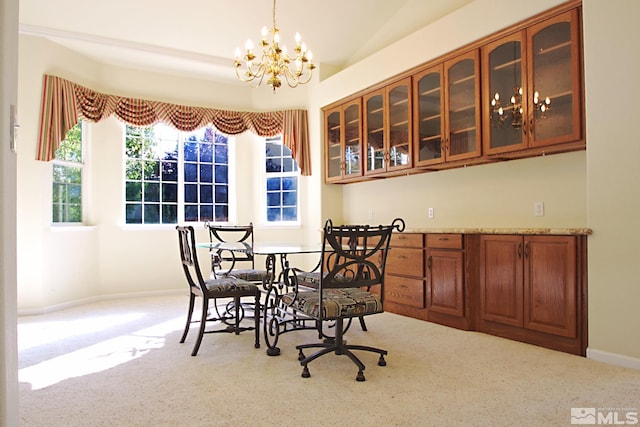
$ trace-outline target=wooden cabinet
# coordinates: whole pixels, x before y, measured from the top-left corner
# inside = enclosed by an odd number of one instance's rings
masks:
[[[325,111],[325,182],[337,182],[362,176],[361,106],[361,99],[359,98]]]
[[[413,77],[414,117],[414,139],[415,167],[421,167],[439,164],[450,161],[462,160],[480,156],[481,152],[479,62],[479,51],[476,49],[445,62],[417,72]]]
[[[384,302],[386,311],[426,320],[425,283],[424,235],[417,233],[394,233],[391,238],[390,247],[387,259],[385,274],[385,289]]]
[[[483,46],[483,105],[484,109],[483,130],[484,152],[489,155],[580,141],[582,137],[581,112],[581,80],[578,9],[574,9],[543,21]]]
[[[459,234],[426,234],[426,298],[427,320],[463,329],[468,329],[469,323],[467,318],[465,285],[463,236]]]
[[[411,78],[406,78],[363,96],[364,132],[364,146],[366,150],[364,175],[372,175],[412,168],[411,147],[411,100],[410,96]]]
[[[386,311],[433,322],[465,330],[474,330],[584,356],[588,340],[586,314],[587,251],[585,235],[522,235],[423,233],[393,233],[386,264],[384,304]]]
[[[582,283],[578,252],[580,246],[576,236],[527,236],[505,235],[482,235],[480,242],[480,253],[479,314],[481,331],[582,355],[586,349],[581,319],[583,314]]]
[[[350,95],[348,99],[360,99],[361,128],[347,130],[347,125],[358,123],[353,119],[347,119],[342,100],[325,108],[325,181],[343,183],[456,167],[586,149],[584,129],[582,54],[580,1],[572,0],[555,8],[442,56],[369,89]],[[352,117],[360,117],[354,104]]]

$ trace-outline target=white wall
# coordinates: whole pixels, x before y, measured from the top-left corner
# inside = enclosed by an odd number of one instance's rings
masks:
[[[589,227],[595,231],[589,238],[589,357],[640,367],[640,342],[635,338],[639,330],[640,265],[635,258],[640,232],[634,221],[640,208],[638,196],[640,145],[633,129],[637,108],[639,59],[635,42],[640,36],[634,17],[640,16],[640,3],[635,0],[584,0],[584,42],[587,151],[541,157],[342,186],[323,184],[322,157],[322,116],[321,107],[561,3],[557,0],[501,2],[498,10],[493,0],[476,0],[469,5],[380,52],[312,86],[276,94],[255,91],[248,95],[235,87],[215,87],[210,83],[104,67],[73,55],[49,43],[26,37],[20,37],[20,100],[23,147],[19,159],[19,213],[19,307],[24,309],[48,307],[88,296],[83,287],[96,282],[97,295],[173,288],[181,278],[174,266],[175,237],[171,230],[130,231],[120,225],[120,185],[111,183],[121,179],[120,152],[110,141],[120,137],[116,122],[107,121],[95,126],[92,132],[94,175],[93,230],[57,234],[51,231],[48,218],[50,165],[34,161],[41,73],[54,73],[99,90],[175,102],[258,109],[308,107],[309,115],[313,177],[304,178],[304,227],[288,235],[307,242],[316,239],[324,218],[357,222],[368,221],[368,211],[374,209],[374,222],[385,222],[398,215],[406,218],[409,227]],[[239,200],[238,222],[254,218],[256,202],[250,199],[256,180],[240,181],[240,187],[248,191]],[[61,279],[49,276],[56,265],[65,267],[65,250],[82,257],[88,266]],[[148,263],[131,262],[150,246],[159,248]],[[545,217],[533,217],[533,201],[545,201]],[[284,235],[281,231],[257,230],[267,240]],[[426,207],[435,207],[435,219],[426,219]],[[251,141],[250,135],[238,139],[238,146]],[[92,247],[94,256],[84,252]]]

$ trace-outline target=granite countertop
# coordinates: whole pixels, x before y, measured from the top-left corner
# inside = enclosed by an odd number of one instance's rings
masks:
[[[469,228],[461,227],[459,228],[409,228],[405,229],[405,233],[458,234],[505,234],[528,235],[592,235],[592,230],[588,228],[495,228],[489,227]]]

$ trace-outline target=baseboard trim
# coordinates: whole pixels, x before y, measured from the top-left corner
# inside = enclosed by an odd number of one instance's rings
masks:
[[[588,358],[594,360],[599,361],[613,365],[640,370],[640,359],[632,357],[604,351],[595,349],[588,348],[586,354]]]
[[[152,291],[143,292],[114,294],[95,296],[43,307],[39,308],[25,309],[18,309],[17,313],[18,317],[22,316],[37,315],[45,314],[81,305],[102,301],[119,299],[143,297],[173,295],[181,293],[185,293],[185,289],[176,289],[172,290]]]

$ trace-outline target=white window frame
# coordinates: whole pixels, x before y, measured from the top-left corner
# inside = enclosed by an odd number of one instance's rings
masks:
[[[268,141],[275,138],[262,138],[260,161],[261,180],[260,193],[261,194],[260,213],[261,225],[266,228],[270,227],[279,228],[299,228],[301,225],[301,207],[300,203],[301,199],[301,175],[299,165],[295,172],[282,172],[278,173],[274,172],[267,173],[265,169],[267,156],[266,155],[266,145]],[[296,202],[297,214],[296,221],[268,221],[267,210],[267,178],[276,175],[282,177],[288,177],[292,176],[297,178]],[[282,135],[279,135],[281,145],[282,143]]]
[[[126,163],[127,159],[126,152],[126,124],[122,123],[122,191],[120,200],[122,204],[122,217],[121,222],[124,228],[131,229],[142,229],[146,230],[174,228],[178,224],[185,224],[192,225],[197,228],[204,225],[205,221],[192,221],[186,222],[184,218],[184,151],[182,145],[185,139],[185,136],[191,133],[187,131],[177,131],[178,139],[178,175],[177,204],[178,208],[177,223],[126,223]],[[236,213],[236,188],[235,161],[236,157],[235,142],[235,137],[230,135],[225,135],[227,139],[228,159],[227,157],[228,179],[228,220],[224,222],[214,222],[217,224],[226,224],[233,223]]]
[[[88,124],[86,120],[80,120],[81,134],[81,138],[82,162],[72,162],[55,158],[51,160],[51,171],[50,169],[51,184],[50,188],[51,194],[49,206],[50,224],[55,227],[70,227],[85,226],[87,215],[86,209],[87,205],[88,185],[87,170],[88,148]],[[77,222],[54,222],[53,217],[53,170],[56,165],[60,166],[80,168],[81,184],[81,220]]]

